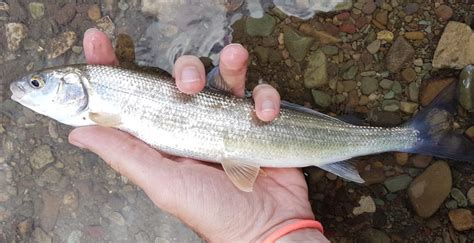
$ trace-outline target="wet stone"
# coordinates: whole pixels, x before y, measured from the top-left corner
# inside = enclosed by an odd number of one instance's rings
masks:
[[[409,175],[403,174],[405,175],[401,175],[389,178],[384,182],[385,187],[391,192],[397,192],[406,189],[412,180],[412,179]]]
[[[416,79],[417,75],[417,74],[413,68],[406,68],[408,69],[404,69],[401,74],[403,79],[408,82],[412,82]]]
[[[470,26],[462,23],[451,21],[446,27],[437,46],[432,63],[434,68],[448,68],[461,69],[470,64],[474,64],[474,34]]]
[[[109,38],[113,39],[115,35],[115,25],[112,21],[109,16],[104,16],[96,21],[96,25],[98,29],[104,32]]]
[[[48,232],[49,231],[51,231],[56,224],[57,219],[59,211],[59,207],[61,202],[61,200],[55,196],[47,192],[42,192],[43,207],[41,210],[40,214],[40,218],[39,220],[41,228]]]
[[[411,114],[415,113],[417,110],[419,105],[417,103],[409,102],[402,101],[401,103],[400,101],[400,110],[401,110],[406,113]]]
[[[380,87],[382,87],[384,89],[389,90],[393,87],[394,83],[394,81],[388,79],[384,79],[379,83]]]
[[[372,54],[376,54],[379,50],[381,46],[381,41],[377,39],[377,40],[374,41],[367,46],[367,50]]]
[[[28,14],[27,12],[22,6],[19,1],[15,0],[9,0],[8,2],[7,0],[9,11],[10,17],[12,21],[18,21],[23,22],[28,18]]]
[[[330,46],[331,45],[327,46],[323,46],[321,49],[326,55],[330,56],[338,54],[339,50],[339,48],[335,46]]]
[[[8,49],[11,51],[15,51],[19,49],[20,45],[20,42],[27,37],[27,28],[24,24],[18,23],[9,23],[5,25],[5,29]]]
[[[33,232],[33,238],[34,242],[41,243],[52,243],[52,238],[41,229],[42,228],[36,227],[34,231]]]
[[[423,40],[425,38],[425,34],[423,32],[417,31],[413,31],[415,32],[406,32],[404,36],[406,39],[411,40]]]
[[[372,77],[365,77],[361,79],[361,84],[360,88],[362,93],[366,95],[370,95],[372,93],[377,90],[379,84],[378,80]]]
[[[101,15],[101,11],[99,5],[95,4],[90,6],[87,12],[88,16],[92,21],[96,21],[100,19],[102,17]]]
[[[315,103],[319,106],[323,108],[329,107],[331,104],[331,97],[326,93],[322,91],[313,89],[312,92],[313,99]]]
[[[328,84],[327,61],[325,54],[319,50],[311,54],[308,58],[308,65],[305,72],[304,77],[304,86],[309,89],[316,88],[324,86]]]
[[[246,23],[246,31],[248,35],[253,36],[269,36],[273,33],[276,23],[276,19],[270,15],[266,14],[264,14],[262,18],[253,18],[251,17],[247,18]]]
[[[66,4],[60,9],[56,12],[54,16],[54,20],[60,25],[64,25],[68,23],[75,17],[76,13],[76,5],[73,3],[69,3],[67,4]]]
[[[405,63],[411,63],[412,60],[415,53],[415,51],[411,44],[403,37],[398,37],[393,44],[388,53],[386,59],[386,66],[388,70],[394,73],[398,72],[402,67]]]
[[[382,106],[384,111],[393,112],[400,110],[400,102],[396,100],[385,100],[382,102]]]
[[[450,199],[446,201],[445,206],[448,209],[454,209],[458,208],[458,204],[457,204],[456,200]]]
[[[403,9],[406,15],[411,15],[416,13],[419,9],[419,4],[417,3],[409,3],[403,8],[405,9]]]
[[[472,212],[468,209],[455,209],[450,211],[449,210],[448,216],[450,221],[454,228],[458,231],[464,231],[472,229],[474,225],[473,224],[473,217]]]
[[[58,57],[70,50],[77,40],[77,34],[71,31],[69,31],[60,34],[56,37],[51,40],[48,47],[47,51],[49,59],[53,59]]]
[[[418,102],[419,92],[419,87],[417,83],[415,82],[413,82],[409,84],[408,91],[409,99],[414,102]]]
[[[453,13],[453,9],[450,7],[446,5],[441,5],[437,8],[436,8],[435,12],[438,18],[443,20],[446,21],[450,19],[452,17]]]
[[[408,194],[412,205],[418,215],[423,218],[427,218],[434,214],[448,196],[451,190],[452,184],[452,180],[451,171],[448,164],[443,161],[439,161],[427,168],[423,173],[413,180],[408,189]]]
[[[288,51],[293,58],[297,61],[302,61],[305,57],[314,41],[314,39],[313,38],[300,35],[298,32],[290,27],[285,27],[284,30],[284,40],[285,46]]]
[[[36,2],[32,2],[28,4],[28,8],[33,19],[38,19],[43,17],[44,16],[45,8],[43,3]]]
[[[55,184],[59,182],[62,176],[60,172],[56,169],[54,167],[50,167],[46,169],[36,181],[39,184],[37,185],[43,186],[47,184]]]
[[[354,65],[352,66],[345,72],[344,71],[343,78],[343,79],[347,80],[354,79],[358,72],[358,66]]]
[[[466,197],[465,196],[462,191],[457,188],[453,188],[451,191],[450,196],[456,201],[458,206],[461,207],[466,207],[468,205],[468,201]]]
[[[432,156],[426,155],[416,154],[418,155],[414,155],[411,159],[412,164],[416,167],[419,168],[425,168],[430,164],[432,160]]]
[[[401,166],[405,165],[408,161],[409,156],[408,153],[403,153],[397,152],[399,153],[395,153],[395,157],[397,164],[401,165]]]
[[[470,112],[474,112],[474,67],[473,65],[469,65],[464,68],[460,75],[459,88],[459,101],[463,108]]]
[[[50,148],[48,145],[42,145],[37,147],[36,147],[32,153],[30,160],[30,162],[35,169],[40,169],[49,164],[53,162],[54,162],[54,158]]]
[[[67,239],[67,243],[80,243],[82,242],[81,238],[82,240],[83,235],[81,231],[79,230],[73,230],[69,235]]]
[[[469,201],[470,205],[474,205],[474,187],[471,187],[467,193],[467,197]]]

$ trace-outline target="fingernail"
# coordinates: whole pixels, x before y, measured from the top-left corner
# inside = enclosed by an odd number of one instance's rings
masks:
[[[79,142],[75,140],[71,140],[69,141],[70,143],[71,144],[78,147],[82,149],[85,149],[86,147],[86,146]]]
[[[196,67],[192,66],[186,66],[188,67],[184,67],[181,74],[181,81],[184,83],[192,83],[199,82],[200,80],[200,76],[198,71]]]
[[[275,107],[273,102],[269,100],[264,100],[262,104],[262,112],[273,112],[275,111]]]

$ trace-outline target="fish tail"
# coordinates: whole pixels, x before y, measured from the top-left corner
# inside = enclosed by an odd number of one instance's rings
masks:
[[[474,144],[462,134],[455,133],[452,125],[454,120],[454,116],[456,112],[456,86],[454,82],[437,96],[433,102],[423,109],[411,120],[405,125],[418,131],[417,143],[411,148],[403,152],[426,154],[438,157],[462,161],[474,161]]]

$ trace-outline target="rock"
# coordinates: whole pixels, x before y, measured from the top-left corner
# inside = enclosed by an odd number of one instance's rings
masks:
[[[344,71],[343,78],[343,79],[347,80],[351,80],[354,79],[358,72],[358,66],[355,65],[351,66],[345,73]]]
[[[297,61],[302,61],[305,57],[314,41],[314,39],[310,37],[308,37],[302,36],[290,27],[285,27],[284,30],[284,40],[285,46],[288,51],[293,58]]]
[[[402,101],[401,103],[400,101],[400,110],[401,110],[406,113],[411,114],[415,113],[417,110],[419,105],[417,103],[409,102]]]
[[[353,33],[357,32],[357,28],[354,24],[348,23],[344,23],[340,25],[339,28],[340,31],[343,32],[350,34],[355,34]]]
[[[325,46],[324,46],[320,49],[324,52],[323,53],[329,56],[332,56],[338,54],[339,50],[339,48],[335,46],[327,45]]]
[[[465,196],[462,191],[457,188],[452,188],[451,192],[450,194],[452,198],[456,201],[458,206],[461,207],[466,207],[468,204],[467,198]]]
[[[369,95],[377,90],[379,84],[378,80],[372,77],[365,77],[361,79],[361,84],[360,88],[362,93],[366,95]]]
[[[65,25],[68,23],[75,17],[76,13],[76,5],[73,3],[69,3],[67,4],[66,4],[60,9],[56,12],[54,16],[54,20],[60,25]]]
[[[54,162],[54,158],[50,148],[48,145],[43,145],[39,146],[34,149],[30,158],[30,162],[34,169],[40,169],[49,164],[53,162]]]
[[[408,175],[405,174],[393,177],[392,177],[388,179],[384,182],[385,187],[391,192],[393,193],[396,192],[406,189],[412,180],[412,178]]]
[[[456,201],[452,199],[450,199],[445,203],[445,207],[448,209],[454,209],[458,208],[458,205]]]
[[[260,46],[258,46],[254,48],[254,51],[256,55],[259,62],[264,64],[268,62],[269,56],[269,48],[264,47]]]
[[[96,25],[98,29],[102,31],[111,39],[113,39],[115,35],[115,26],[109,16],[105,16],[96,21]]]
[[[315,29],[308,23],[304,23],[302,24],[301,24],[298,30],[305,34],[309,36],[311,36],[317,39],[323,44],[327,44],[338,43],[342,40],[338,38],[333,36],[329,33],[324,31],[319,31]],[[333,27],[337,30],[338,31],[337,27]]]
[[[138,232],[140,233],[135,234],[135,242],[138,243],[147,243],[151,242],[149,237],[147,233],[142,231]]]
[[[27,28],[24,24],[18,23],[7,23],[5,26],[5,30],[7,41],[7,46],[10,51],[15,51],[19,49],[21,41],[27,37]]]
[[[464,231],[472,229],[474,225],[473,224],[473,217],[472,212],[468,209],[456,209],[449,211],[448,216],[452,225],[458,231]]]
[[[34,242],[41,243],[52,243],[52,238],[41,229],[42,228],[36,227],[34,231],[33,232],[33,238]]]
[[[370,44],[367,46],[367,50],[372,54],[376,54],[379,50],[381,46],[381,41],[377,39],[378,40],[375,40]]]
[[[107,217],[111,222],[118,225],[123,226],[125,225],[125,220],[123,216],[120,213],[116,212],[111,212]]]
[[[419,168],[425,168],[430,164],[432,160],[432,156],[426,155],[416,154],[418,155],[414,155],[411,159],[412,164],[416,167]]]
[[[395,153],[395,157],[397,164],[401,165],[401,166],[405,165],[408,161],[409,156],[408,153],[397,152],[399,153]]]
[[[95,4],[90,6],[87,12],[88,16],[92,21],[96,21],[100,19],[102,17],[101,15],[101,11],[99,5]]]
[[[356,242],[373,243],[391,243],[392,241],[388,235],[384,232],[383,231],[371,228],[371,229],[366,230],[361,233],[360,234]],[[352,241],[347,241],[350,242]]]
[[[322,87],[328,84],[327,63],[327,59],[325,55],[321,50],[317,50],[308,57],[308,65],[304,74],[304,86],[309,89]]]
[[[474,126],[472,126],[465,131],[466,136],[472,140],[473,142],[474,140]]]
[[[276,23],[276,19],[270,15],[266,14],[264,14],[262,18],[253,18],[251,17],[247,18],[246,23],[246,31],[248,35],[253,36],[270,36],[273,32],[275,28]]]
[[[435,11],[436,14],[438,18],[444,20],[442,21],[446,21],[450,19],[452,19],[451,18],[453,14],[453,9],[450,7],[446,5],[440,5]]]
[[[312,92],[313,99],[315,103],[319,106],[323,108],[329,107],[331,104],[331,97],[326,93],[325,92],[313,89]]]
[[[428,218],[436,212],[450,193],[452,185],[452,180],[451,171],[448,164],[443,161],[438,161],[426,169],[423,173],[413,180],[408,189],[408,194],[412,205],[418,215],[423,218]]]
[[[365,14],[370,15],[376,10],[376,5],[373,0],[368,0],[364,5],[362,9],[362,10]]]
[[[388,22],[388,12],[383,10],[379,12],[375,15],[375,19],[376,21],[384,26],[386,26]]]
[[[79,230],[73,230],[69,235],[67,239],[67,243],[79,243],[84,242],[81,239],[83,235],[81,231]]]
[[[19,223],[18,222],[17,229],[18,231],[21,235],[24,238],[28,237],[32,231],[33,226],[33,222],[32,219],[27,219],[23,221]]]
[[[43,207],[41,210],[39,217],[39,221],[41,228],[48,232],[52,230],[56,224],[57,217],[59,212],[59,208],[61,201],[60,199],[46,191],[42,192]]]
[[[77,35],[73,32],[72,31],[69,31],[62,33],[50,40],[47,50],[47,56],[49,59],[53,59],[58,57],[68,51],[75,43],[77,39]]]
[[[416,32],[406,32],[404,35],[405,38],[411,40],[423,40],[425,36],[425,34],[424,33],[419,31],[414,31]]]
[[[397,100],[385,100],[382,102],[382,106],[384,111],[393,112],[398,111],[400,108],[400,102]]]
[[[384,99],[388,100],[390,99],[394,99],[395,95],[395,92],[394,91],[391,91],[387,92],[384,96],[383,95]]]
[[[389,51],[386,58],[386,65],[387,69],[393,73],[395,73],[399,71],[405,63],[411,63],[414,56],[415,52],[414,48],[411,45],[405,38],[400,36],[395,41]]]
[[[470,205],[474,205],[474,187],[472,187],[468,190],[467,195],[467,197],[469,201]]]
[[[447,78],[443,79],[439,79],[433,80],[427,82],[423,82],[424,84],[422,87],[420,94],[420,99],[422,106],[426,106],[431,103],[432,100],[443,90],[447,87],[453,82],[455,81],[455,78]]]
[[[408,91],[408,95],[410,100],[414,102],[418,102],[419,98],[419,87],[417,83],[415,82],[413,82],[409,84]]]
[[[389,90],[393,87],[394,83],[394,81],[388,79],[384,79],[379,83],[380,87],[382,87],[384,89]]]
[[[399,81],[395,81],[392,87],[392,92],[393,90],[396,94],[400,94],[402,93],[402,89],[401,84]]]
[[[62,176],[60,172],[56,169],[54,167],[50,167],[46,169],[36,181],[40,186],[45,186],[47,183],[52,184],[57,184],[60,180]]]
[[[460,75],[459,85],[459,102],[463,108],[470,112],[474,112],[474,66],[470,65],[467,65],[463,70]]]
[[[10,8],[9,7],[8,3],[4,2],[0,2],[0,11],[8,12]]]
[[[410,3],[406,4],[406,5],[404,9],[403,9],[406,15],[412,15],[416,13],[419,9],[419,4],[417,3]]]
[[[362,196],[360,200],[359,201],[359,206],[353,208],[353,212],[352,213],[356,216],[360,215],[364,213],[372,213],[376,212],[376,206],[374,201],[371,196]]]
[[[393,32],[387,30],[383,30],[377,33],[377,39],[379,40],[383,40],[388,42],[392,42],[394,38],[394,36]]]
[[[28,18],[28,14],[22,6],[18,0],[9,0],[7,1],[8,5],[10,18],[11,21],[22,22],[26,22],[24,21]]]
[[[434,68],[448,68],[461,69],[470,64],[474,64],[474,34],[471,28],[467,25],[462,23],[451,21],[447,25],[442,35],[435,52],[432,64]]]
[[[417,74],[414,69],[410,67],[403,70],[401,74],[403,79],[408,82],[412,82],[416,79],[417,75]]]
[[[36,2],[32,2],[28,4],[28,7],[31,15],[33,19],[39,19],[43,17],[44,15],[45,8],[43,3]]]

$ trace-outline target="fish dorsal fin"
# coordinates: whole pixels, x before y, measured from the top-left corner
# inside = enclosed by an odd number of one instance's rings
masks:
[[[364,183],[365,181],[366,180],[362,179],[354,165],[352,163],[345,161],[340,161],[342,162],[338,162],[324,165],[318,167],[331,173],[347,180],[359,183]]]
[[[284,108],[294,110],[305,113],[311,114],[321,118],[329,121],[341,123],[346,123],[336,118],[319,112],[303,106],[286,101],[281,101],[281,108]]]
[[[260,166],[246,163],[241,163],[229,160],[225,160],[221,162],[225,172],[236,187],[243,191],[248,192],[252,192],[254,183],[260,171]]]
[[[230,93],[231,91],[231,87],[226,83],[221,74],[218,66],[216,66],[208,73],[207,77],[207,81],[206,85],[211,88]]]

